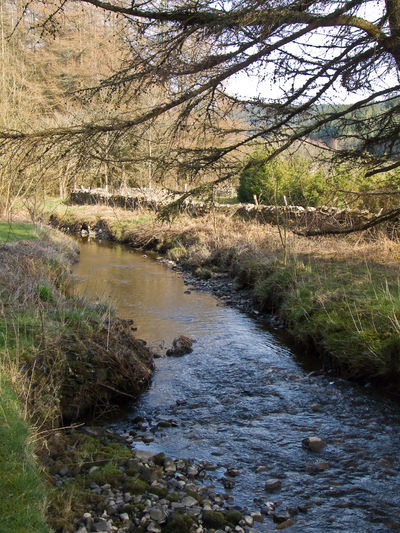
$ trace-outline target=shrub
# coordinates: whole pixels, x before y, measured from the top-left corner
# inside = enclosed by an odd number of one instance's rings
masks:
[[[271,205],[275,204],[284,205],[284,195],[290,205],[315,206],[321,203],[328,190],[323,170],[314,168],[311,160],[300,157],[292,157],[285,159],[279,159],[263,163],[267,154],[262,152],[255,152],[247,162],[251,162],[250,166],[246,165],[241,174],[237,191],[240,202],[254,203],[254,196],[258,202]]]

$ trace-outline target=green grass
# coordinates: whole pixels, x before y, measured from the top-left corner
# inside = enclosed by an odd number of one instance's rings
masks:
[[[307,262],[294,260],[285,266],[276,263],[274,271],[259,277],[254,286],[254,293],[259,303],[271,308],[287,320],[290,330],[295,337],[305,343],[312,343],[321,352],[329,355],[347,377],[367,379],[383,378],[396,384],[400,379],[400,279],[395,270],[381,265],[367,265],[361,262],[323,260],[314,259]]]
[[[27,223],[16,223],[0,222],[0,242],[11,242],[19,240],[31,240],[39,238],[37,226]]]
[[[200,277],[207,279],[218,269],[230,272],[235,278],[234,287],[252,290],[255,306],[278,315],[287,323],[289,331],[295,339],[312,348],[344,376],[365,381],[374,380],[396,388],[400,383],[400,277],[398,267],[400,256],[400,244],[378,235],[374,241],[343,238],[310,240],[291,235],[287,266],[282,262],[282,245],[276,229],[224,217],[199,219],[197,224],[184,216],[172,225],[150,224],[145,216],[118,209],[118,216],[109,211],[104,219],[114,238],[138,246],[153,246],[156,250],[189,267]],[[103,216],[105,207],[79,206],[72,213],[75,222]]]
[[[4,375],[0,374],[0,508],[0,532],[5,533],[43,533],[51,531],[44,521],[44,509],[46,502],[44,487],[35,463],[30,441],[29,427],[22,417],[20,405],[10,384]]]

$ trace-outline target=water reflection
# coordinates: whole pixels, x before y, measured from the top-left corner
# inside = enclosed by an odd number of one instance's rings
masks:
[[[196,339],[193,353],[180,359],[159,358],[152,386],[134,408],[131,417],[141,414],[154,429],[158,419],[174,417],[178,425],[154,432],[154,442],[149,446],[173,456],[191,457],[241,469],[232,493],[236,500],[248,508],[260,508],[252,499],[281,501],[284,508],[310,506],[309,511],[296,514],[296,522],[290,531],[381,532],[400,529],[399,495],[400,491],[399,461],[400,435],[398,405],[384,399],[374,398],[362,389],[322,375],[306,373],[296,361],[292,352],[270,333],[245,315],[231,308],[220,306],[214,297],[194,291],[189,294],[179,274],[138,253],[122,247],[88,242],[81,245],[81,260],[74,271],[78,279],[77,290],[101,298],[110,296],[120,316],[134,318],[138,336],[156,346],[165,341],[168,346],[177,335],[184,334]],[[314,433],[328,441],[328,447],[319,454],[312,454],[301,447],[301,439]],[[278,476],[282,481],[282,492],[268,495],[264,490],[265,479]],[[266,531],[276,528],[272,521],[256,527]],[[129,418],[118,425],[129,430]],[[256,472],[258,466],[265,466],[265,472]],[[222,470],[215,473],[217,483]],[[327,467],[319,468],[319,463],[326,463]]]

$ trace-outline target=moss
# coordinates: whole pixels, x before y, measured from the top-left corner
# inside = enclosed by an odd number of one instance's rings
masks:
[[[105,465],[98,470],[97,470],[88,475],[87,482],[89,483],[92,481],[96,482],[98,485],[109,484],[113,486],[119,486],[124,477],[124,473],[114,464],[110,462]]]
[[[151,489],[150,488],[149,484],[144,481],[134,477],[128,476],[124,481],[124,487],[126,491],[131,493],[134,494],[142,494],[147,491]]]
[[[164,487],[153,487],[153,486],[149,488],[149,492],[156,495],[161,499],[166,498],[168,494],[168,488]]]
[[[162,528],[163,533],[190,533],[191,527],[193,523],[193,519],[187,515],[177,514],[164,526]]]
[[[176,502],[180,501],[180,497],[179,494],[172,492],[167,494],[166,499],[172,503],[172,502]]]
[[[201,266],[200,266],[195,269],[194,274],[201,279],[206,280],[210,279],[212,276],[212,271],[209,267]]]
[[[170,249],[169,249],[167,253],[168,258],[176,262],[182,261],[183,259],[187,254],[187,250],[183,247],[174,247]]]
[[[166,456],[163,452],[157,454],[153,457],[153,461],[156,465],[161,466],[164,464],[164,459],[165,461]]]
[[[134,477],[139,473],[140,469],[138,465],[136,460],[132,459],[130,459],[127,463],[125,467],[127,475]]]
[[[238,511],[227,511],[225,514],[225,519],[229,524],[236,525],[243,519],[242,514]]]
[[[203,521],[206,527],[218,529],[224,527],[225,523],[225,518],[223,513],[222,512],[214,511],[204,511],[203,516]]]
[[[202,498],[200,494],[198,492],[191,490],[186,490],[186,494],[189,496],[193,497],[195,499],[199,502],[201,503],[202,502],[204,498]]]

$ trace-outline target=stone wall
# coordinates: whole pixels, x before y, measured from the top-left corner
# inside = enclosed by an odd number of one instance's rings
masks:
[[[328,229],[341,227],[346,228],[360,225],[375,216],[367,211],[342,209],[331,207],[309,207],[305,208],[300,206],[271,206],[247,204],[211,204],[187,198],[182,204],[181,211],[191,216],[196,217],[209,213],[213,210],[231,216],[237,216],[246,220],[255,220],[261,223],[276,224],[282,224],[287,223],[290,227],[306,229]],[[88,188],[71,192],[69,199],[70,203],[80,205],[88,205],[98,204],[134,210],[142,208],[153,210],[157,212],[177,198],[162,190],[131,190],[123,194],[114,194],[101,189],[88,190]]]

